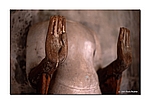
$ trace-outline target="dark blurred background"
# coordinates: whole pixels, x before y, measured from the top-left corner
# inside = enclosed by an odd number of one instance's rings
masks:
[[[26,72],[26,40],[29,29],[31,26],[39,22],[43,22],[44,21],[49,20],[50,16],[55,15],[61,15],[66,17],[67,19],[78,22],[90,28],[95,31],[95,32],[98,36],[100,41],[102,54],[102,67],[106,66],[116,59],[117,51],[117,41],[120,27],[125,27],[129,29],[130,31],[131,37],[131,41],[133,60],[132,64],[129,69],[123,72],[123,77],[121,85],[121,94],[136,94],[140,94],[140,44],[140,10],[10,10],[10,32],[11,30],[10,37],[10,50],[11,54],[10,61],[11,66],[10,69],[11,74],[10,79],[10,94],[28,94],[33,92],[31,88],[29,86],[27,81]],[[132,91],[136,91],[136,93],[135,92],[133,93]]]

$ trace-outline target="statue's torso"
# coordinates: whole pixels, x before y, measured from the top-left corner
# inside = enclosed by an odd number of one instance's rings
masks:
[[[67,28],[68,48],[68,54],[66,59],[64,63],[60,64],[54,76],[53,75],[52,83],[50,87],[50,93],[59,94],[100,94],[101,92],[99,86],[98,78],[96,72],[95,65],[96,61],[100,59],[100,54],[99,49],[97,51],[97,42],[95,37],[93,33],[85,27],[82,25],[75,22],[69,21],[67,21]],[[27,41],[27,73],[29,73],[30,69],[34,67],[39,64],[41,60],[45,57],[45,40],[47,32],[49,22],[45,22],[41,24],[38,24],[32,28],[30,30]]]

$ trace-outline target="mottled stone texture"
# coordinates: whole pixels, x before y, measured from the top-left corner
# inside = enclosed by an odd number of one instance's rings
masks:
[[[33,11],[28,10],[24,11],[14,10],[10,12],[10,24],[11,22],[10,28],[11,34],[10,38],[11,44],[10,43],[11,49],[11,58],[10,56],[11,62],[10,60],[11,67],[10,71],[11,73],[10,80],[11,78],[10,87],[11,87],[10,94],[30,94],[34,92],[34,90],[30,87],[29,86],[28,81],[26,75],[26,41],[28,32],[30,27],[35,24],[39,22],[42,22],[48,20],[50,16],[55,15],[61,15],[66,17],[67,19],[71,20],[76,21],[84,25],[85,25],[95,31],[95,33],[99,36],[102,52],[102,67],[104,67],[111,63],[112,61],[116,59],[117,55],[117,41],[119,33],[119,28],[121,27],[125,27],[129,29],[131,34],[131,43],[133,55],[133,61],[131,67],[125,71],[124,70],[123,77],[121,87],[121,93],[123,94],[127,94],[132,91],[138,91],[139,94],[140,92],[140,39],[140,10],[128,11],[111,10],[107,11],[96,10],[94,11],[75,11],[69,10],[61,11],[63,10],[43,11],[37,11],[39,10]],[[130,94],[134,94],[133,92]]]

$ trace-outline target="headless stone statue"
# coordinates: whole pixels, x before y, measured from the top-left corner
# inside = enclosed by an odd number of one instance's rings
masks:
[[[117,59],[105,68],[101,69],[99,67],[101,63],[101,52],[100,43],[98,39],[96,34],[92,31],[84,26],[76,22],[70,21],[61,16],[53,16],[50,20],[42,23],[37,24],[30,29],[27,40],[27,59],[26,68],[27,72],[31,86],[36,89],[36,94],[117,94],[120,86],[122,72],[130,66],[132,58],[131,56],[130,39],[130,33],[128,29],[124,28],[120,28],[120,30],[117,47]]]

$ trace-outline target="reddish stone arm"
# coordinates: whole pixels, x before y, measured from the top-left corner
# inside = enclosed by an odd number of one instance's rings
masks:
[[[31,70],[29,74],[29,81],[33,88],[35,88],[37,90],[37,94],[48,94],[48,93],[50,82],[52,78],[53,73],[55,72],[58,67],[59,64],[63,63],[67,56],[68,52],[68,44],[66,30],[66,19],[62,16],[52,16],[50,19],[48,30],[46,37],[45,46],[45,57],[37,66],[32,69]]]
[[[130,42],[130,31],[126,28],[122,27],[121,29],[120,27],[120,31],[117,45],[117,59],[111,63],[111,64],[104,68],[97,71],[97,72],[99,79],[100,84],[100,88],[102,92],[102,94],[118,94],[118,92],[120,88],[121,80],[122,76],[122,72],[128,68],[131,64],[132,60],[132,56]]]

